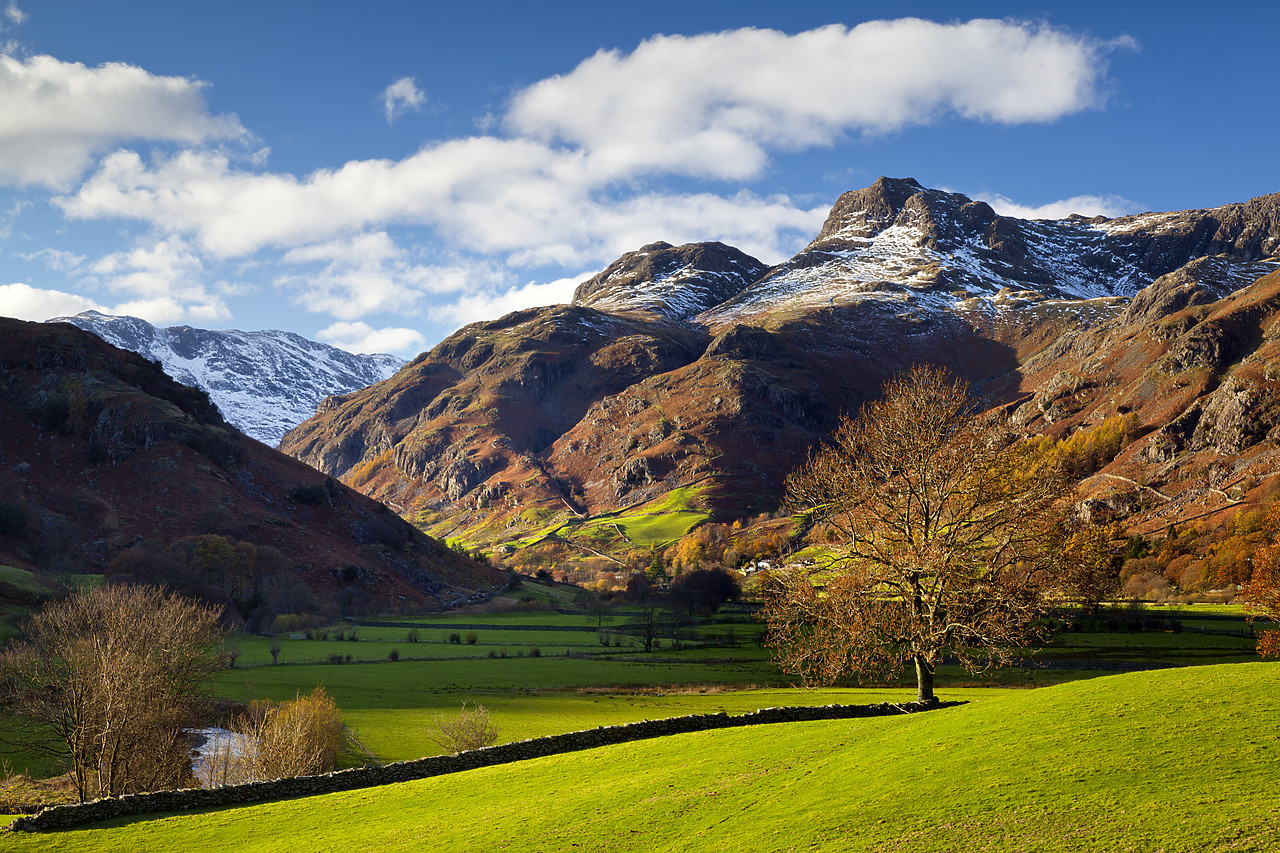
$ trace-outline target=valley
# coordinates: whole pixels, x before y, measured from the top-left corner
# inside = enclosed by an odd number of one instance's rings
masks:
[[[911,851],[1013,853],[1274,853],[1280,834],[1280,179],[1271,91],[1280,3],[1172,9],[1148,0],[1098,4],[884,2],[410,3],[3,1],[0,37],[0,852],[377,851]]]

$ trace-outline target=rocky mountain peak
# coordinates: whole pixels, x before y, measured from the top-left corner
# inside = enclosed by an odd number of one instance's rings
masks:
[[[814,242],[819,242],[839,234],[869,237],[892,225],[912,197],[925,191],[924,187],[912,178],[890,178],[882,176],[868,187],[843,193],[834,204]]]
[[[641,311],[676,320],[686,319],[729,298],[765,274],[769,267],[752,256],[719,242],[692,243],[676,247],[664,242],[655,242],[622,256],[597,275],[579,285],[574,294],[573,304],[612,312]]]
[[[1013,298],[1022,302],[1050,299],[1080,300],[1131,296],[1157,279],[1197,258],[1216,255],[1241,268],[1238,272],[1215,270],[1216,278],[1247,281],[1255,262],[1280,255],[1280,194],[1212,209],[1139,214],[1111,219],[1074,217],[1057,220],[1029,220],[998,215],[989,205],[960,194],[925,188],[912,179],[881,178],[869,187],[841,195],[818,236],[805,249],[723,304],[701,314],[697,320],[714,330],[755,317],[806,311],[871,300],[917,310],[967,311],[992,302],[985,311]]]

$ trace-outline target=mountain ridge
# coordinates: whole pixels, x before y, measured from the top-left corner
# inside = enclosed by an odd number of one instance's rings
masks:
[[[45,321],[69,323],[97,335],[114,345],[160,362],[167,373],[182,383],[204,389],[229,421],[247,435],[275,448],[286,431],[311,416],[325,397],[353,391],[389,377],[406,362],[389,354],[355,354],[284,331],[209,330],[186,326],[157,327],[140,318],[89,311]]]
[[[0,317],[0,518],[0,564],[59,578],[86,573],[167,585],[232,607],[244,618],[330,608],[443,606],[501,584],[500,575],[420,533],[377,502],[229,427],[204,391],[176,382],[151,361],[68,324],[30,323]]]
[[[806,248],[718,304],[690,316],[684,306],[711,298],[705,288],[686,299],[676,286],[680,310],[656,311],[650,299],[670,273],[697,265],[647,263],[649,256],[723,258],[727,246],[648,244],[579,287],[574,304],[527,310],[462,328],[390,381],[345,396],[284,436],[282,449],[392,505],[426,530],[516,552],[577,518],[602,516],[680,492],[683,511],[726,520],[777,507],[784,475],[847,413],[854,412],[888,376],[921,361],[947,366],[1001,405],[1045,404],[1023,413],[1028,430],[1059,437],[1117,412],[1105,386],[1085,382],[1053,421],[1059,375],[1099,360],[1099,352],[1083,360],[1071,342],[1084,340],[1157,373],[1145,380],[1126,367],[1108,380],[1118,386],[1140,382],[1127,406],[1157,431],[1182,412],[1157,400],[1163,394],[1180,405],[1213,392],[1234,368],[1221,352],[1247,356],[1259,336],[1232,343],[1206,323],[1205,311],[1271,273],[1280,263],[1266,254],[1280,246],[1280,193],[1221,208],[1105,219],[1023,220],[998,216],[988,205],[902,179],[884,179],[838,199],[822,229]],[[1155,365],[1171,345],[1209,353],[1195,383]],[[1151,337],[1147,325],[1168,326],[1168,340]]]

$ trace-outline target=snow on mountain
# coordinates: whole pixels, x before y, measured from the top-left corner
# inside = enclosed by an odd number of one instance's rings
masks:
[[[1025,220],[997,215],[989,205],[958,194],[924,188],[913,180],[881,178],[869,188],[844,194],[833,208],[820,234],[804,250],[723,303],[698,314],[696,321],[715,328],[767,313],[801,311],[868,300],[896,302],[915,308],[973,310],[975,301],[998,305],[1048,299],[1071,301],[1130,296],[1156,279],[1199,256],[1222,255],[1222,265],[1247,265],[1261,257],[1280,254],[1279,195],[1221,208],[1101,219]]]
[[[248,332],[237,330],[214,331],[184,326],[158,328],[141,319],[89,311],[73,316],[55,318],[47,322],[66,322],[93,333],[113,345],[159,361],[169,375],[180,382],[205,390],[228,422],[246,434],[274,448],[285,432],[313,415],[323,398],[350,392],[390,377],[406,362],[388,354],[358,355],[284,331],[272,330]]]
[[[752,256],[720,243],[698,243],[675,247],[659,241],[624,255],[598,275],[584,282],[575,290],[573,304],[610,312],[642,311],[675,320],[686,320],[734,295],[766,273],[769,267]]]

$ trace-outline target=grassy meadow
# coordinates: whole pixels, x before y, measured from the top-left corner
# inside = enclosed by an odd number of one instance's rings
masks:
[[[1174,610],[1112,611],[1058,634],[1036,652],[1039,668],[1006,668],[978,678],[944,665],[938,674],[939,695],[971,704],[912,718],[796,724],[648,741],[393,787],[191,816],[127,821],[111,827],[0,840],[0,849],[184,850],[197,836],[254,850],[407,848],[425,843],[449,849],[560,849],[576,838],[583,849],[937,849],[1019,850],[1045,825],[1063,850],[1254,849],[1252,839],[1278,819],[1254,801],[1259,774],[1280,782],[1273,706],[1280,666],[1259,663],[1239,609],[1201,604]],[[597,612],[547,610],[426,616],[394,624],[343,624],[309,632],[231,638],[237,665],[219,675],[214,692],[235,700],[286,699],[324,684],[358,743],[346,763],[387,762],[436,754],[434,717],[455,714],[464,700],[488,707],[502,742],[610,724],[714,711],[736,714],[772,706],[910,700],[913,681],[806,691],[771,665],[759,622],[742,608],[731,608],[675,649],[669,640],[648,655],[624,632],[635,612],[607,613],[608,644],[602,645]],[[1180,667],[1118,675],[1105,667]],[[15,770],[31,757],[0,752]],[[557,587],[547,586],[547,601],[560,601]],[[32,771],[53,772],[54,766],[35,761]],[[1187,825],[1194,844],[1173,833]]]
[[[1280,779],[1280,664],[1256,662],[1125,674],[1073,681],[1039,690],[971,690],[965,706],[906,717],[779,725],[700,733],[627,744],[380,788],[203,813],[131,819],[86,829],[4,839],[6,850],[179,851],[212,847],[250,851],[609,850],[1141,851],[1272,851],[1280,826],[1275,786]]]

